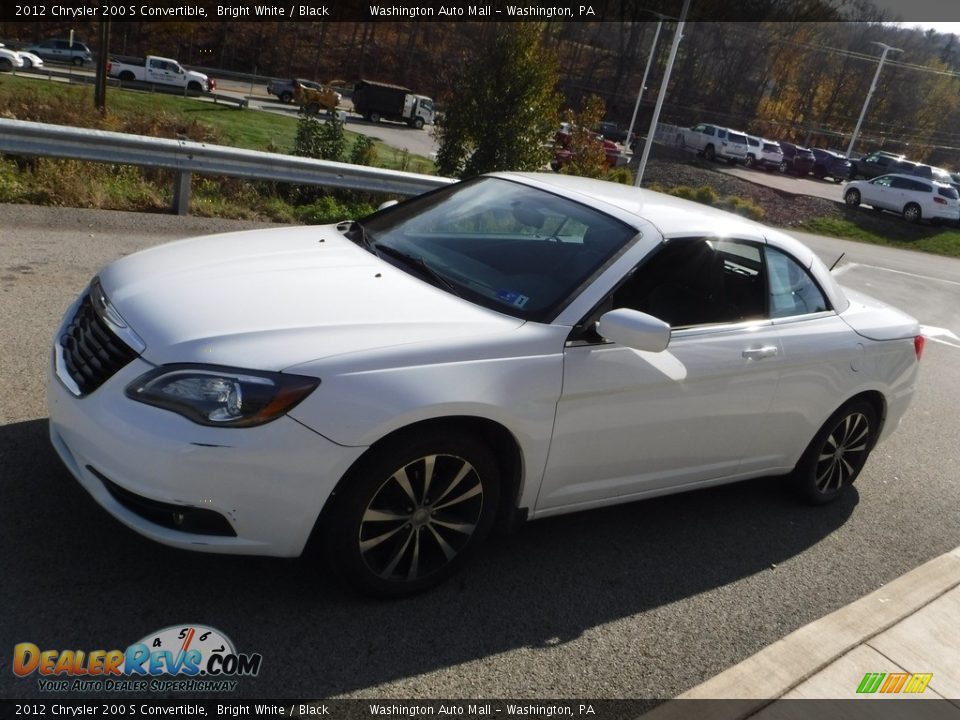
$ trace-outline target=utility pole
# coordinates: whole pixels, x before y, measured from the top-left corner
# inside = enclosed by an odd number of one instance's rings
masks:
[[[662,81],[643,152],[637,171],[635,182],[635,186],[640,186],[652,146],[657,124],[668,87],[669,80],[681,38],[691,0],[685,0],[675,33],[669,56],[666,65]]]
[[[663,16],[661,15],[657,25],[643,77],[638,93],[636,102],[626,138],[629,147],[638,112],[647,81],[649,72],[655,55],[656,46],[663,23]]]
[[[889,52],[903,52],[901,49],[893,47],[881,42],[873,41],[871,43],[882,47],[883,51],[875,74],[863,105],[862,110],[852,135],[846,154],[848,159],[850,158],[856,142],[871,99],[876,89],[881,70]]]

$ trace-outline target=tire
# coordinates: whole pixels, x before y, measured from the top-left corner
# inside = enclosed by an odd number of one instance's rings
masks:
[[[131,81],[135,80],[134,72],[129,71],[122,71],[118,76],[121,81]]]
[[[847,205],[853,207],[858,207],[861,203],[861,192],[855,188],[849,188],[844,195],[844,200]]]
[[[708,161],[714,161],[716,156],[715,151],[713,145],[707,145],[704,150],[704,158]]]
[[[805,500],[816,505],[824,505],[836,501],[857,478],[872,450],[879,431],[877,413],[873,405],[864,400],[855,400],[838,409],[820,429],[804,453],[793,472],[793,481],[796,489]]]
[[[785,161],[781,161],[778,168],[780,173],[787,174],[789,171],[789,166],[787,162]]]
[[[286,104],[292,103],[294,97],[292,92],[288,91],[283,91],[279,97],[280,101]]]
[[[0,58],[0,72],[11,72],[13,69],[13,65],[11,61],[6,58]]]
[[[195,92],[202,92],[202,87],[200,83],[195,81],[190,81],[187,86],[187,90]]]
[[[414,128],[419,130],[424,127],[424,122],[423,118],[418,116],[413,121],[411,124]]]
[[[31,69],[33,68],[33,64],[31,60],[29,60],[26,56],[22,57],[23,63],[23,65],[22,69],[27,70]]]
[[[908,223],[915,224],[919,223],[922,218],[922,212],[920,206],[911,202],[906,205],[903,210],[903,217]]]
[[[83,66],[84,62],[83,58],[78,57],[74,57],[72,60],[72,64],[77,67]]]
[[[756,166],[756,161],[753,155],[747,155],[744,163],[746,168],[750,169],[754,169]]]
[[[494,521],[498,505],[500,481],[498,466],[489,448],[474,436],[454,431],[427,436],[407,435],[388,442],[361,460],[342,482],[328,516],[326,548],[334,565],[351,585],[363,593],[379,597],[396,597],[423,591],[455,573],[482,544]]]
[[[374,123],[379,123],[381,117],[379,113],[375,112],[371,112],[370,115],[370,121]]]

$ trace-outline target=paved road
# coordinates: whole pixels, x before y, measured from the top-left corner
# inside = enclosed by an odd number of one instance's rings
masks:
[[[512,537],[498,539],[457,579],[425,595],[397,602],[359,600],[307,562],[203,555],[173,550],[143,540],[105,515],[61,466],[46,440],[43,378],[51,335],[64,308],[102,264],[123,254],[180,236],[242,226],[236,222],[97,211],[0,206],[0,495],[0,524],[4,537],[0,624],[0,698],[39,696],[35,682],[16,680],[8,666],[12,644],[28,640],[46,648],[121,648],[152,631],[177,623],[208,623],[229,635],[242,651],[264,654],[262,675],[242,684],[238,695],[286,697],[361,696],[392,697],[672,697],[789,633],[960,543],[957,424],[960,401],[960,349],[940,342],[928,346],[917,400],[898,433],[878,449],[847,502],[819,509],[798,505],[770,479],[530,523]],[[849,285],[893,299],[928,323],[960,332],[954,308],[960,307],[960,262],[838,241],[814,240],[829,261],[843,248],[853,264],[841,276]]]
[[[347,117],[347,129],[374,138],[400,151],[405,149],[412,154],[432,158],[439,147],[430,125],[420,131],[400,123],[384,122],[372,123],[350,113]],[[298,110],[295,105],[284,104],[266,92],[266,85],[246,83],[234,80],[217,80],[217,93],[241,100],[247,100],[249,111],[266,112],[295,118]],[[93,76],[95,71],[86,68],[51,65],[51,69],[83,76]],[[49,78],[35,74],[30,73],[22,75],[41,81],[67,81],[58,77]],[[341,106],[347,110],[352,110],[352,104],[346,99]]]

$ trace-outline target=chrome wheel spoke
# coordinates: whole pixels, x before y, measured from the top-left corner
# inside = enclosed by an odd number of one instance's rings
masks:
[[[455,498],[439,505],[434,505],[434,509],[443,509],[463,502],[482,493],[482,487],[478,479],[476,484],[468,490]]]
[[[416,506],[418,503],[413,490],[405,467],[395,473],[392,477],[403,490],[411,502]]]
[[[361,552],[365,553],[389,539],[405,528],[405,525],[401,525],[396,528],[383,534],[377,536],[360,542],[360,548]]]
[[[410,581],[417,579],[419,568],[419,561],[421,528],[414,533],[414,547],[410,565],[407,576],[407,580]]]
[[[411,529],[402,545],[393,557],[389,563],[379,575],[384,578],[389,578],[393,573],[406,551],[414,534],[413,530]]]
[[[476,526],[474,523],[462,523],[443,521],[435,518],[431,520],[431,525],[447,528],[468,535],[472,533]]]
[[[452,559],[457,553],[441,535],[437,531],[431,524],[427,526],[448,561]]]
[[[431,455],[424,458],[424,481],[422,498],[422,502],[428,502],[430,486],[432,481],[436,459],[436,455]]]
[[[405,522],[409,521],[409,515],[404,515],[389,511],[368,508],[364,514],[362,522],[388,522],[392,521]]]
[[[434,501],[434,507],[443,507],[437,504],[466,477],[466,475],[473,471],[473,467],[465,461],[461,460],[462,466],[452,481],[447,486],[443,493]]]

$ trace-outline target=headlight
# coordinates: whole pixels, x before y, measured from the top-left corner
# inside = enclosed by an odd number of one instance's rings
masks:
[[[175,412],[199,424],[218,427],[251,427],[269,422],[287,413],[319,385],[319,379],[295,375],[202,365],[167,365],[151,371],[139,377],[126,388],[126,394],[131,399]]]

